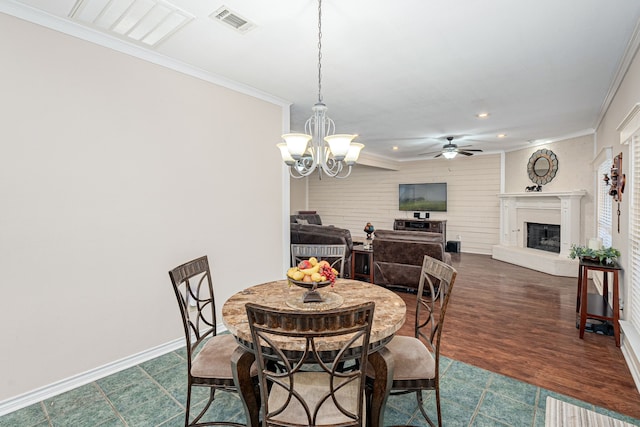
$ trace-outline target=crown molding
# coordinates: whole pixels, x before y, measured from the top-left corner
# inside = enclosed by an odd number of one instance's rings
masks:
[[[601,106],[594,128],[597,129],[600,125],[609,108],[612,101],[620,87],[624,78],[626,75],[635,56],[640,48],[640,21],[638,21],[620,62],[614,78],[606,95]]]

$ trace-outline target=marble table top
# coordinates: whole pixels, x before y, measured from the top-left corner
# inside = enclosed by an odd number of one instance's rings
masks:
[[[373,347],[378,343],[378,347],[385,344],[405,322],[406,308],[404,301],[393,292],[385,288],[370,283],[346,279],[338,279],[334,287],[321,288],[320,292],[333,292],[343,298],[340,307],[350,307],[363,303],[371,301],[375,302],[375,309],[370,341]],[[302,300],[305,289],[294,286],[290,286],[286,280],[269,282],[251,287],[237,293],[228,299],[222,307],[222,319],[229,332],[235,336],[240,344],[247,345],[252,341],[245,309],[245,304],[251,302],[284,311],[295,311],[300,309],[293,308],[286,302]],[[341,343],[328,338],[324,344],[327,350],[341,347]],[[314,306],[319,310],[327,309],[320,303],[309,303],[305,305],[305,310],[312,310]],[[298,349],[299,344],[292,342],[289,349],[294,350]]]

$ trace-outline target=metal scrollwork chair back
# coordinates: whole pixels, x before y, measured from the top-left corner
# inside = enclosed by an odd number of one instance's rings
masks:
[[[187,360],[187,385],[185,426],[220,425],[245,425],[224,421],[200,421],[214,401],[216,390],[237,391],[233,378],[230,360],[232,354],[238,346],[233,335],[216,335],[216,325],[215,302],[210,270],[207,257],[203,256],[174,268],[169,274],[177,300],[182,318],[186,342]],[[209,398],[203,409],[190,421],[191,405],[193,401],[193,389],[200,387],[209,388]],[[254,366],[252,375],[257,376],[257,370]]]
[[[416,315],[414,321],[414,337],[396,335],[386,346],[393,356],[395,366],[390,394],[395,395],[415,392],[419,409],[425,419],[430,426],[436,425],[427,414],[424,406],[422,390],[434,390],[436,398],[437,426],[442,426],[442,421],[439,382],[439,369],[441,334],[446,312],[457,273],[453,267],[443,262],[425,255],[423,262],[418,290],[416,297]],[[369,367],[368,374],[368,386],[374,375]],[[427,286],[429,292],[424,292]]]
[[[280,311],[248,302],[246,307],[259,373],[263,422],[263,426],[320,426],[324,425],[363,426],[366,418],[364,396],[365,370],[360,368],[366,365],[374,308],[374,303],[370,302],[352,307],[322,311]],[[340,341],[340,349],[324,350],[322,341],[335,339]],[[343,364],[356,362],[357,368],[347,371],[339,369]]]

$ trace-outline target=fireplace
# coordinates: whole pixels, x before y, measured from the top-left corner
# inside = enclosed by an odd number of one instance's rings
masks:
[[[574,191],[547,192],[502,193],[498,196],[500,200],[500,244],[492,246],[492,257],[496,259],[558,276],[577,277],[578,269],[578,261],[569,257],[571,245],[583,241],[582,232],[581,198],[588,193],[584,190],[572,190]],[[529,241],[529,224],[537,224],[542,226],[540,233],[535,239],[535,244]]]
[[[560,225],[552,224],[546,224],[531,222],[526,222],[526,239],[527,247],[529,248],[551,252],[560,253]]]

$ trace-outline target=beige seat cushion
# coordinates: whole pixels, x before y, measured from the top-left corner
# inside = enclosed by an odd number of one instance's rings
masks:
[[[396,335],[386,346],[393,358],[394,362],[394,369],[393,380],[435,379],[435,360],[432,354],[427,348],[424,343],[416,338]]]
[[[321,398],[330,390],[329,386],[330,376],[323,372],[301,372],[294,375],[294,388],[304,399],[312,412]],[[330,424],[339,424],[353,421],[337,409],[331,397],[322,404],[318,414],[317,424],[321,425]],[[350,413],[357,413],[357,394],[360,390],[360,380],[354,380],[336,392],[337,401]],[[283,423],[306,424],[307,416],[298,399],[292,398],[285,410],[273,419]],[[279,409],[286,402],[289,392],[282,387],[274,384],[269,395],[269,410],[273,412]],[[363,419],[366,419],[364,397],[363,395]],[[338,384],[340,379],[334,377],[334,381]]]
[[[225,334],[215,336],[208,340],[192,362],[191,375],[195,377],[206,378],[233,379],[231,367],[231,358],[232,354],[238,346],[233,335],[229,334]],[[251,376],[257,376],[257,369],[254,362],[251,368]]]

